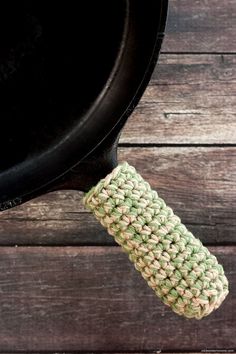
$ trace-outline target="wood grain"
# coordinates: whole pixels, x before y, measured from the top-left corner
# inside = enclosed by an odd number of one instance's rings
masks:
[[[127,144],[190,144],[236,144],[236,56],[224,55],[161,55],[160,60],[155,70],[150,83],[139,104],[127,122],[121,136],[120,142]]]
[[[158,299],[129,261],[126,254],[116,247],[1,247],[0,252],[0,351],[7,351],[89,351],[154,351],[161,350],[167,351],[184,350],[200,351],[207,348],[236,348],[236,339],[234,333],[236,325],[236,247],[211,247],[210,249],[224,266],[230,282],[230,293],[220,308],[211,315],[200,321],[182,318],[175,314]]]
[[[206,52],[236,52],[236,20],[236,4],[235,0],[169,0],[169,13],[166,38],[162,50],[166,52],[189,52],[193,53]]]
[[[155,148],[131,147],[119,149],[119,161],[125,160],[134,165],[143,176],[159,193],[181,218],[190,230],[206,244],[232,244],[236,242],[236,236],[235,232],[236,222],[236,148],[230,147],[211,147],[206,148],[200,147],[163,147]],[[84,209],[82,203],[82,193],[75,191],[60,191],[45,195],[18,207],[0,213],[0,245],[7,245],[64,245],[103,245],[114,244],[112,237],[107,235],[106,231],[101,227],[91,214]]]
[[[150,83],[141,101],[130,118],[121,136],[119,152],[119,161],[126,160],[135,166],[175,211],[190,230],[207,245],[216,245],[210,248],[224,266],[230,282],[230,293],[222,306],[208,317],[200,321],[181,318],[160,302],[131,264],[119,247],[113,247],[113,239],[82,206],[82,193],[75,191],[60,191],[48,194],[0,214],[0,353],[59,352],[139,353],[178,352],[204,352],[208,350],[233,352],[236,347],[236,233],[236,147],[225,145],[236,144],[236,10],[236,0],[170,0],[168,25],[161,56]],[[208,147],[191,147],[184,144],[213,145]],[[173,143],[173,147],[162,146]],[[17,248],[10,245],[22,245]]]

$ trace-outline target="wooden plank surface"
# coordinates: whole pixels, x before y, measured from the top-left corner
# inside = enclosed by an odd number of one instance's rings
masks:
[[[131,147],[119,149],[119,161],[125,160],[134,165],[141,174],[175,211],[189,228],[193,232],[207,244],[231,244],[236,242],[235,226],[236,222],[236,147],[159,147],[153,148]],[[0,213],[0,245],[37,245],[41,244],[50,245],[94,244],[99,245],[113,244],[113,240],[91,215],[83,208],[82,201],[83,194],[75,191],[58,191],[38,198],[18,207]]]
[[[229,52],[236,53],[236,20],[236,4],[235,0],[169,0],[169,14],[166,38],[162,50],[166,52],[189,52],[193,53],[206,52]]]
[[[170,55],[161,55],[161,56],[150,83],[139,104],[127,122],[121,136],[120,142],[127,144],[190,144],[236,144],[236,56],[228,55]]]
[[[118,247],[0,247],[0,293],[0,351],[83,351],[154,351],[161,350],[168,351],[183,350],[200,351],[207,348],[236,348],[236,339],[234,333],[236,325],[236,247],[211,247],[210,249],[224,266],[230,282],[230,293],[222,306],[209,316],[200,321],[183,318],[175,314],[157,298],[152,290],[148,288],[144,280],[129,261],[126,254]]]
[[[222,306],[208,317],[200,321],[181,318],[160,302],[131,264],[119,247],[113,247],[114,241],[82,206],[82,193],[75,191],[61,191],[42,196],[23,205],[0,214],[0,353],[74,352],[125,353],[181,352],[233,351],[236,347],[235,329],[236,325],[236,166],[235,162],[236,148],[236,0],[170,0],[169,18],[166,35],[159,62],[147,90],[140,103],[128,121],[120,139],[119,160],[126,160],[134,165],[176,212],[195,235],[208,245],[224,266],[230,282],[230,293]],[[21,247],[8,247],[17,244]]]

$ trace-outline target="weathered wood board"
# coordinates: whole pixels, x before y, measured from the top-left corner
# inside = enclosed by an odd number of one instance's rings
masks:
[[[119,148],[119,161],[126,160],[135,167],[159,194],[175,211],[186,225],[206,244],[235,244],[236,240],[235,226],[236,222],[236,148],[232,147],[145,147]],[[7,245],[77,245],[101,245],[114,244],[112,237],[107,234],[90,213],[85,210],[82,204],[83,193],[74,191],[60,191],[45,195],[15,208],[0,213],[0,245]]]
[[[200,351],[207,348],[235,348],[236,342],[235,334],[236,320],[236,246],[232,247],[211,247],[210,249],[224,266],[230,282],[230,293],[222,306],[212,314],[202,320],[186,319],[175,314],[157,298],[141,276],[135,269],[121,249],[117,247],[5,247],[0,248],[0,345],[1,351],[75,351],[79,352],[110,351],[130,352],[137,351],[179,351],[183,350]]]
[[[236,9],[235,0],[169,0],[169,14],[166,38],[162,50],[166,52],[185,52],[198,53],[202,52],[213,53],[225,52],[236,53],[236,20]]]

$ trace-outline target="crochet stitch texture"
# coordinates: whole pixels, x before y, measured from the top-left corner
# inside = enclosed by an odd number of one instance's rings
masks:
[[[228,293],[228,281],[224,274],[223,267],[218,262],[215,256],[197,239],[193,235],[181,222],[180,218],[176,216],[173,212],[143,178],[136,172],[135,168],[125,162],[120,164],[85,195],[83,201],[86,207],[91,210],[103,226],[107,228],[108,232],[129,256],[135,267],[142,275],[149,285],[166,305],[170,306],[175,313],[190,318],[200,319],[218,308]]]

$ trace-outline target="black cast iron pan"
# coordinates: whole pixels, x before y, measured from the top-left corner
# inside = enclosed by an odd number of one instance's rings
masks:
[[[99,0],[48,2],[27,0],[1,5],[0,24],[0,117],[1,121],[0,144],[0,210],[7,209],[48,191],[65,188],[74,188],[86,191],[116,166],[116,151],[120,130],[140,98],[149,80],[157,59],[163,36],[167,11],[167,0]]]

